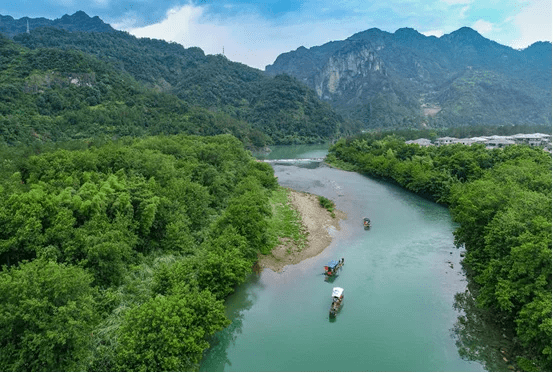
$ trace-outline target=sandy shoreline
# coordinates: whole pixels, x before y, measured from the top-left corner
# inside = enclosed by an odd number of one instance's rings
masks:
[[[330,226],[340,231],[339,221],[347,218],[346,214],[338,210],[334,210],[335,217],[331,218],[331,213],[324,208],[320,206],[318,196],[307,193],[290,190],[289,201],[293,208],[297,210],[302,218],[303,226],[307,233],[307,245],[302,249],[285,243],[274,248],[271,254],[267,255],[258,255],[258,263],[259,269],[268,268],[276,272],[281,272],[285,265],[295,264],[319,254],[333,241],[329,231]]]

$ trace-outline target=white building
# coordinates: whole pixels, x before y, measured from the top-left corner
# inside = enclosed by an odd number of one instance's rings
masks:
[[[489,148],[503,148],[510,145],[514,145],[516,144],[510,137],[506,136],[490,136],[490,137],[486,143],[486,147]]]
[[[510,145],[521,144],[526,144],[532,146],[542,147],[545,150],[551,151],[552,136],[548,134],[537,133],[535,134],[519,134],[511,136],[497,136],[499,135],[476,137],[459,139],[452,137],[445,137],[437,138],[435,142],[437,146],[454,144],[458,143],[469,146],[473,144],[485,144],[487,148],[503,148]],[[433,145],[429,139],[420,138],[415,140],[406,141],[406,144],[417,144],[421,146],[429,146]]]
[[[547,134],[536,133],[534,134],[521,134],[513,135],[512,137],[517,144],[526,144],[532,146],[544,146],[549,143],[551,143],[551,135]]]
[[[452,144],[454,140],[458,140],[457,139],[452,137],[447,137],[447,136],[445,137],[437,138],[436,141],[436,145],[447,145]]]

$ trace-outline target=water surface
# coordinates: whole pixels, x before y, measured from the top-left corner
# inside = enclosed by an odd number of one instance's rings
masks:
[[[233,324],[216,335],[201,365],[201,371],[483,371],[482,363],[461,359],[452,331],[460,313],[453,308],[455,294],[465,292],[466,282],[459,263],[460,253],[453,243],[454,225],[446,208],[421,198],[398,187],[351,172],[346,172],[318,164],[315,168],[299,164],[272,163],[280,185],[330,198],[347,216],[339,231],[332,230],[333,242],[323,253],[298,264],[287,266],[281,274],[266,269],[260,274],[254,275],[227,300],[228,314]],[[345,288],[344,306],[333,323],[328,316],[333,285]],[[345,265],[333,283],[326,283],[321,273],[327,261],[345,257]],[[276,154],[276,158],[317,158],[327,153],[325,149]],[[363,229],[362,219],[365,215],[371,218],[372,226],[368,232]]]

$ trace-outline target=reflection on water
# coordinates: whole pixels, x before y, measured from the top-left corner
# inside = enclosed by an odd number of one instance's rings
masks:
[[[274,145],[270,147],[271,151],[270,153],[262,152],[253,152],[253,155],[258,159],[266,159],[270,160],[279,159],[306,158],[323,158],[327,155],[329,146],[328,144],[311,145],[306,144],[302,145]]]
[[[489,371],[510,371],[515,370],[515,364],[511,361],[509,355],[512,351],[512,344],[513,337],[506,335],[504,331],[494,322],[489,313],[477,307],[475,299],[470,290],[455,295],[454,308],[461,313],[451,331],[461,358],[468,361],[477,361],[484,365],[485,369]]]
[[[212,336],[208,341],[211,347],[204,352],[204,356],[200,366],[200,371],[224,371],[226,366],[231,366],[232,364],[227,355],[228,347],[235,342],[236,338],[242,333],[244,315],[253,305],[255,301],[255,293],[250,290],[262,286],[259,280],[260,276],[258,272],[254,271],[246,281],[249,286],[239,286],[234,293],[229,296],[226,302],[226,316],[232,322],[228,327]]]
[[[420,198],[388,183],[333,169],[319,162],[277,161],[271,163],[282,186],[327,197],[335,201],[338,208],[354,218],[344,220],[332,246],[325,250],[327,257],[313,258],[278,274],[267,270],[254,274],[226,300],[227,316],[232,322],[226,329],[216,334],[210,342],[212,348],[205,352],[201,371],[463,371],[477,370],[508,371],[512,352],[509,336],[504,336],[475,304],[471,293],[459,293],[465,290],[464,275],[449,268],[459,263],[458,253],[454,249],[450,216],[446,208]],[[355,258],[339,278],[334,277],[337,286],[348,288],[348,307],[333,318],[328,317],[330,284],[317,275],[316,281],[304,274],[306,270],[318,275],[330,255],[338,255]],[[292,147],[292,154],[280,148],[269,155],[274,159],[317,158],[326,155],[327,150],[304,146]],[[369,215],[374,224],[370,231],[363,231],[361,219]],[[328,337],[330,333],[338,333],[340,342]],[[343,356],[339,361],[332,356]]]

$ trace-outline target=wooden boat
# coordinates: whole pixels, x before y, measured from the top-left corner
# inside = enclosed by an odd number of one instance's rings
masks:
[[[363,224],[366,231],[367,230],[371,227],[371,223],[369,218],[367,217],[366,216],[363,220]]]
[[[328,263],[324,268],[325,272],[324,271],[325,279],[326,280],[328,280],[332,278],[337,275],[339,269],[341,269],[344,263],[344,258],[340,259],[342,260],[333,260]]]
[[[344,294],[343,296],[344,290],[345,289],[338,287],[334,287],[332,293],[332,303],[329,312],[329,316],[330,318],[334,318],[341,308],[343,300]]]

